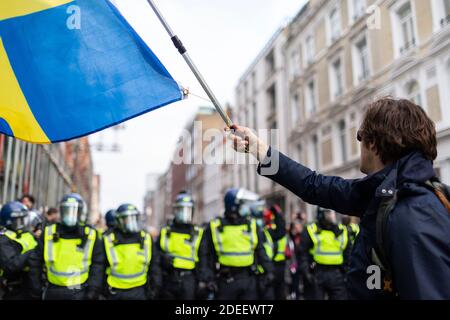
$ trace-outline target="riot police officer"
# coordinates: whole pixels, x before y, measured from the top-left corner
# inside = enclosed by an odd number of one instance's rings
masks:
[[[161,229],[160,236],[158,240],[158,249],[161,253],[161,264],[164,271],[163,276],[163,283],[164,289],[162,293],[162,299],[179,300],[192,300],[198,298],[203,299],[207,297],[209,292],[214,290],[211,274],[207,264],[207,256],[208,252],[204,236],[204,229],[193,224],[194,206],[195,205],[191,195],[185,191],[181,191],[177,196],[174,202],[173,209],[174,218],[171,224]]]
[[[0,279],[2,282],[5,300],[15,300],[38,299],[40,295],[32,295],[31,284],[31,280],[29,276],[29,266],[30,256],[37,246],[37,242],[33,234],[29,230],[29,213],[27,207],[21,203],[15,201],[7,203],[3,206],[0,212],[0,224],[4,227],[0,232]]]
[[[106,262],[106,290],[105,297],[110,300],[144,300],[157,298],[156,297],[161,286],[161,274],[159,266],[159,255],[153,243],[151,235],[144,230],[142,220],[142,215],[138,209],[133,205],[129,204],[123,204],[115,211],[116,224],[114,228],[103,235],[104,248],[106,252],[107,261]]]
[[[215,218],[210,222],[205,235],[209,244],[210,257],[213,257],[211,265],[217,274],[218,290],[216,298],[219,300],[254,300],[258,299],[258,295],[256,273],[257,265],[261,265],[264,270],[267,274],[268,284],[273,280],[273,269],[264,249],[263,242],[264,237],[261,228],[257,227],[256,220],[250,217],[250,204],[259,199],[258,195],[244,189],[238,189],[234,188],[227,191],[224,198],[225,210],[224,218]],[[218,270],[214,267],[218,265]]]
[[[351,243],[349,239],[347,228],[343,225],[336,222],[336,213],[330,210],[319,208],[317,215],[317,222],[308,225],[302,234],[301,253],[300,270],[304,279],[304,295],[306,300],[324,300],[326,297],[331,300],[340,300],[347,299],[347,295],[345,285],[345,274],[351,249]]]
[[[257,226],[261,228],[263,232],[263,245],[267,256],[273,265],[274,252],[275,246],[271,235],[267,227],[264,222],[264,213],[266,210],[266,202],[263,200],[259,200],[250,205],[251,215],[256,221]],[[258,287],[259,299],[264,300],[275,300],[274,287],[273,283],[267,284],[266,277],[266,273],[264,269],[261,265],[257,265],[258,277]]]
[[[40,240],[38,249],[30,262],[34,290],[39,290],[43,272],[47,282],[44,289],[43,298],[47,300],[96,300],[101,292],[103,279],[105,258],[103,247],[96,230],[86,224],[87,216],[87,205],[79,194],[72,193],[64,196],[60,203],[60,210],[61,222],[47,225]]]

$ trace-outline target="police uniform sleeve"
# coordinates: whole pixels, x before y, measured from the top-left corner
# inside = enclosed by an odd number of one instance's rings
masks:
[[[275,272],[271,261],[267,255],[263,245],[265,237],[263,232],[261,228],[258,228],[257,231],[258,242],[255,250],[256,260],[257,260],[259,265],[261,265],[267,274]]]
[[[204,235],[205,244],[204,245],[205,249],[205,253],[208,257],[207,261],[206,259],[207,264],[206,266],[210,271],[212,278],[211,280],[213,280],[215,272],[215,265],[218,260],[217,256],[212,239],[212,236],[210,224],[209,223],[205,230]]]
[[[11,274],[21,272],[27,265],[28,267],[29,258],[32,252],[32,250],[20,255],[20,251],[16,250],[10,240],[4,236],[0,236],[0,268],[4,270],[5,274]]]
[[[101,293],[103,287],[105,274],[105,264],[106,256],[102,240],[97,233],[97,236],[94,245],[92,256],[92,261],[89,274],[88,285],[88,289],[89,291],[93,290],[96,293]]]
[[[199,262],[197,276],[198,274],[198,281],[207,283],[208,282],[213,281],[214,277],[213,268],[212,269],[213,262],[209,260],[211,260],[211,256],[209,253],[209,248],[207,236],[206,231],[201,240],[198,254],[199,256]]]
[[[344,214],[360,216],[365,210],[372,194],[376,187],[374,184],[368,183],[364,180],[346,180],[342,178],[334,176],[325,176],[317,173],[291,159],[282,153],[270,147],[266,158],[258,166],[258,174],[266,177],[286,188],[308,203],[331,209]],[[265,174],[265,168],[271,168],[278,159],[278,170],[273,174]]]
[[[43,256],[43,250],[44,246],[43,241],[43,236],[38,241],[37,247],[31,252],[29,262],[30,271],[29,272],[29,278],[30,288],[32,296],[37,297],[35,298],[41,297],[42,293],[43,285],[43,267],[44,263]]]
[[[153,287],[157,290],[161,289],[162,285],[162,279],[161,258],[161,254],[159,248],[158,250],[159,245],[153,241],[152,242],[152,257],[149,268],[148,275],[148,282],[147,280],[148,285]]]

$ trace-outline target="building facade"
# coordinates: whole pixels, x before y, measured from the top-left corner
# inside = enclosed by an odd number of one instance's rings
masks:
[[[79,192],[84,198],[88,204],[98,208],[98,204],[91,201],[99,201],[93,192],[93,181],[94,177],[92,161],[88,139],[84,138],[64,143],[45,145],[30,144],[13,138],[0,135],[0,205],[19,198],[24,194],[32,194],[36,200],[35,207],[42,211],[57,205],[64,194],[71,192]]]
[[[449,99],[450,63],[450,31],[449,16],[450,0],[348,0],[334,1],[311,0],[290,24],[285,48],[287,93],[289,102],[285,111],[290,120],[288,124],[288,152],[293,158],[322,173],[350,178],[360,177],[359,166],[359,146],[356,140],[356,133],[366,106],[371,101],[387,95],[410,99],[421,105],[435,123],[438,133],[438,158],[435,163],[436,170],[444,182],[450,183],[450,171],[449,160],[450,118],[444,116],[450,113]],[[288,198],[288,210],[292,212],[307,207],[310,218],[314,210],[291,195]]]

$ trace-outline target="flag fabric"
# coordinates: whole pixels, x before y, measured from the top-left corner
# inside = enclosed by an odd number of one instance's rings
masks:
[[[64,141],[90,134],[179,100],[183,98],[182,90],[156,56],[109,0],[0,0],[0,132],[32,143],[51,143]]]

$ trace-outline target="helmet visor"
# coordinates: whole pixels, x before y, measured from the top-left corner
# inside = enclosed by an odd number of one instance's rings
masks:
[[[125,213],[118,216],[118,222],[123,231],[127,232],[128,233],[134,233],[138,232],[142,230],[142,225],[139,213],[136,211],[129,212],[131,211]]]
[[[17,231],[22,230],[28,229],[29,227],[29,219],[28,212],[24,211],[20,211],[18,212],[12,212],[11,215],[12,220],[11,227],[12,229]]]
[[[174,216],[176,221],[180,223],[188,224],[192,223],[193,215],[193,209],[192,205],[182,205],[180,206],[175,206],[174,209]]]
[[[79,206],[78,202],[65,202],[61,204],[60,209],[61,222],[66,226],[71,227],[75,226],[78,222],[78,218]]]

